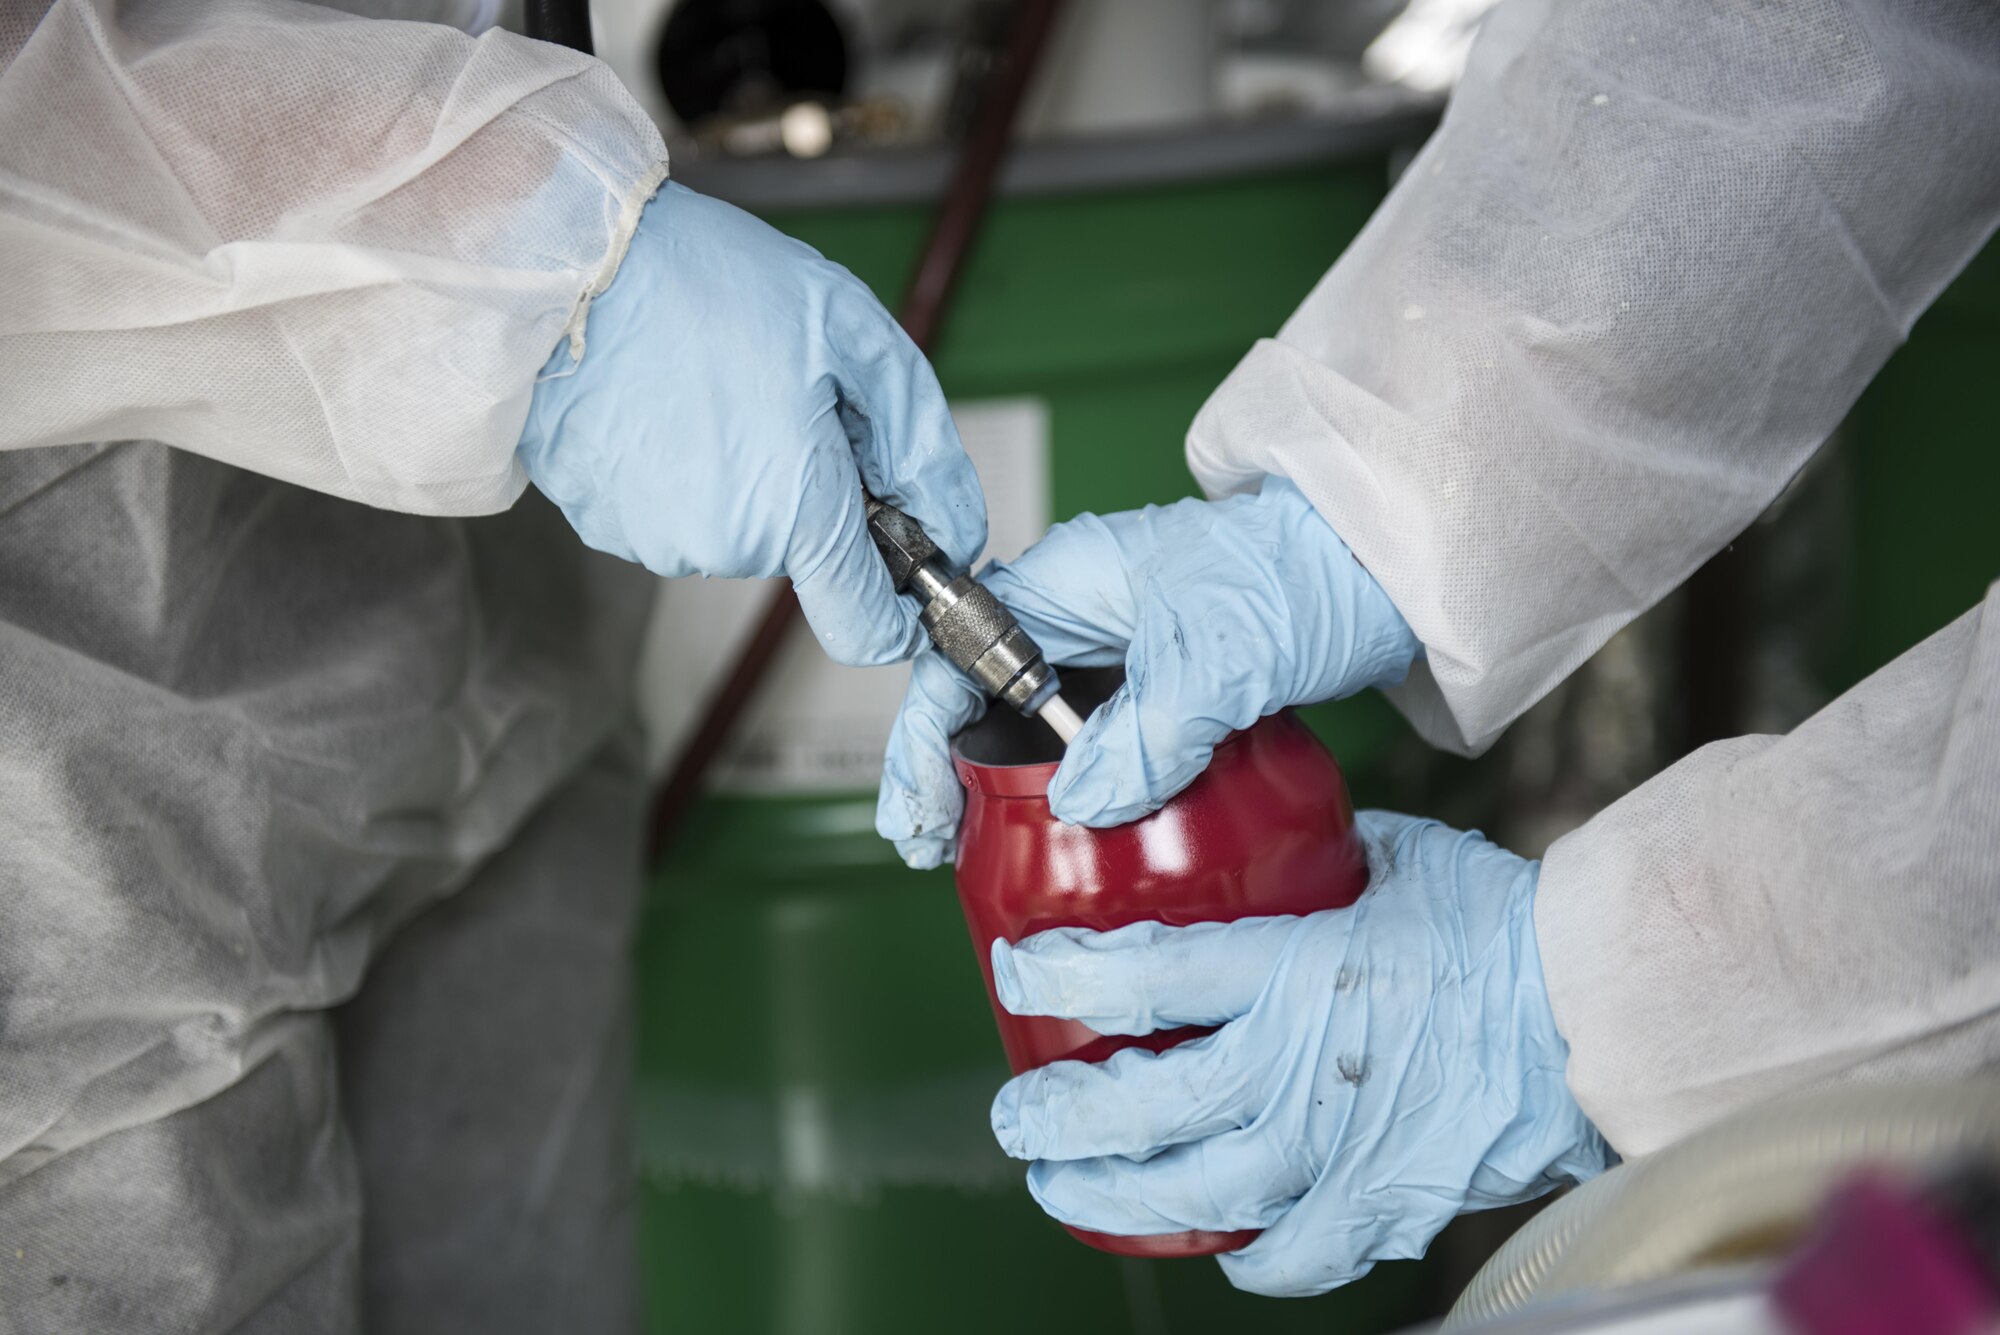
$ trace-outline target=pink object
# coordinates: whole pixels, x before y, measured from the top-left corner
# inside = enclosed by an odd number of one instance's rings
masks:
[[[995,937],[1013,942],[1061,925],[1106,930],[1148,919],[1175,925],[1282,914],[1303,914],[1350,905],[1366,887],[1367,869],[1344,779],[1333,757],[1289,711],[1269,717],[1222,742],[1205,774],[1158,812],[1125,826],[1101,830],[1065,825],[1052,817],[1046,795],[1057,761],[1031,759],[1058,751],[1032,724],[997,709],[956,739],[953,762],[968,791],[957,862],[958,893],[1010,1064],[1016,1074],[1058,1060],[1099,1060],[1133,1045],[1158,1051],[1211,1030],[1185,1027],[1140,1038],[1101,1036],[1075,1020],[1013,1016],[994,997],[989,950]],[[1238,1250],[1256,1237],[1258,1231],[1198,1232],[1139,1237],[1105,1235],[1072,1228],[1071,1234],[1099,1249],[1134,1256],[1196,1256]],[[1065,694],[1080,693],[1065,672]]]
[[[1821,1227],[1783,1269],[1773,1289],[1773,1304],[1786,1326],[1800,1335],[1968,1335],[1995,1330],[2000,1320],[2000,1299],[1973,1252],[1950,1221],[1906,1186],[1879,1175],[1865,1175],[1848,1182],[1831,1197]]]

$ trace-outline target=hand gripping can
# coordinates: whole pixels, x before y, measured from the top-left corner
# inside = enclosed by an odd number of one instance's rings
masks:
[[[1014,942],[1055,926],[1077,926],[1103,931],[1146,919],[1174,925],[1271,915],[1299,915],[1351,905],[1367,885],[1367,868],[1344,778],[1331,753],[1288,710],[1265,718],[1220,743],[1206,772],[1159,811],[1126,825],[1102,830],[1062,824],[1051,815],[1046,792],[1059,764],[1060,746],[1046,727],[1006,710],[995,709],[954,739],[953,760],[967,794],[956,867],[957,890],[1010,1065],[1017,1074],[1057,1060],[1099,1061],[1128,1046],[1160,1051],[1212,1030],[1182,1027],[1142,1037],[1102,1036],[1074,1020],[1015,1016],[1000,1006],[994,991],[989,950],[995,937]],[[1116,1237],[1070,1227],[1080,1241],[1112,1253],[1150,1257],[1210,1255],[1240,1249],[1258,1236],[1255,1230]],[[1119,673],[1065,672],[1063,680],[1081,708],[1109,696]]]

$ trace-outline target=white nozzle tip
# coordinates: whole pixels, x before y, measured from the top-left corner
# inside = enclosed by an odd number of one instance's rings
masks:
[[[1055,695],[1039,710],[1039,716],[1058,736],[1066,747],[1081,729],[1084,721],[1064,700],[1060,695]]]

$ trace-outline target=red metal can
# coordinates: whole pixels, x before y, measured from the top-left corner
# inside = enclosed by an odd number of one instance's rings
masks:
[[[1367,869],[1344,779],[1331,753],[1287,710],[1225,739],[1204,774],[1159,811],[1122,827],[1100,830],[1062,824],[1052,816],[1045,794],[1059,764],[1061,746],[1042,724],[996,707],[954,741],[954,766],[968,793],[955,872],[958,894],[1010,1065],[1016,1074],[1058,1060],[1098,1061],[1134,1045],[1158,1051],[1211,1031],[1186,1027],[1138,1038],[1100,1035],[1076,1021],[1009,1014],[994,995],[989,951],[995,937],[1014,942],[1052,927],[1077,926],[1103,931],[1146,919],[1174,925],[1316,911],[1350,905],[1366,887]],[[1126,1237],[1070,1228],[1074,1237],[1108,1252],[1149,1257],[1209,1255],[1239,1249],[1258,1236],[1255,1230]],[[1065,694],[1081,709],[1110,694],[1119,674],[1064,671]]]

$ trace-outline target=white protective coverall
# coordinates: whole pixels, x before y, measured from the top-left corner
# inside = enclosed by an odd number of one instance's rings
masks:
[[[1267,472],[1295,480],[1385,588],[1428,650],[1394,699],[1428,740],[1475,751],[1756,518],[1819,447],[1914,322],[2000,221],[2000,8],[1987,1],[1509,0],[1487,19],[1442,125],[1359,237],[1274,339],[1259,342],[1202,409],[1186,443],[1191,468],[1212,495],[1250,488]],[[1960,1075],[2000,1060],[2000,585],[1983,603],[1783,737],[1747,737],[1704,747],[1552,846],[1540,877],[1535,922],[1556,1019],[1572,1050],[1568,1079],[1584,1110],[1623,1154],[1643,1153],[1766,1096],[1839,1080]]]
[[[665,157],[653,128],[601,65],[503,34],[372,23],[270,0],[147,5],[69,0],[0,7],[0,630],[0,885],[0,1325],[17,1330],[583,1330],[630,1324],[618,1019],[631,902],[634,783],[621,703],[646,580],[585,552],[545,505],[508,506],[523,486],[512,455],[536,370],[607,279]],[[1993,32],[1986,5],[1515,2],[1497,13],[1445,127],[1377,220],[1279,339],[1257,348],[1200,418],[1189,451],[1205,484],[1226,491],[1267,470],[1293,476],[1381,578],[1429,648],[1430,670],[1403,698],[1430,737],[1478,745],[1766,505],[1992,223],[1997,193]],[[1555,848],[1540,894],[1544,952],[1584,1106],[1624,1149],[1641,1149],[1759,1093],[1853,1069],[1961,1070],[1992,1052],[1993,944],[1993,811],[1995,646],[1976,612],[1793,736],[1711,747]]]
[[[636,1329],[626,1029],[643,789],[627,702],[651,577],[585,549],[553,506],[528,497],[513,455],[537,372],[609,274],[666,158],[655,128],[598,61],[508,34],[368,19],[274,0],[133,4],[0,5],[0,728],[0,1332],[550,1332]]]

